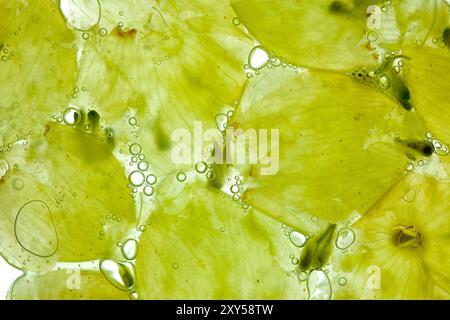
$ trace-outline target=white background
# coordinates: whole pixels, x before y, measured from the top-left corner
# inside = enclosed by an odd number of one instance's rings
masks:
[[[5,300],[6,298],[7,293],[10,287],[16,278],[18,278],[22,273],[23,272],[19,270],[12,267],[0,256],[0,300]]]

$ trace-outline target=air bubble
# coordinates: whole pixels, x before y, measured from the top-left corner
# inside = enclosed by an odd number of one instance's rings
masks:
[[[145,180],[145,177],[143,173],[139,171],[134,171],[129,174],[129,181],[133,186],[137,186],[138,187],[144,184]]]
[[[308,275],[307,281],[308,299],[311,300],[330,300],[332,295],[332,289],[330,281],[326,273],[321,270],[312,270]]]
[[[207,164],[203,161],[199,162],[195,165],[195,169],[198,173],[202,173],[201,174],[206,172],[207,170]]]
[[[354,242],[356,238],[355,234],[352,229],[348,228],[342,228],[338,233],[337,240],[336,238],[335,246],[339,249],[344,250],[350,247]]]
[[[69,125],[73,125],[77,123],[81,118],[80,112],[76,108],[70,107],[66,109],[63,114],[63,120],[65,123]]]
[[[14,189],[19,191],[23,189],[24,187],[24,181],[22,179],[18,178],[17,178],[13,180],[13,185]]]
[[[179,172],[178,174],[177,172],[176,178],[179,182],[183,182],[186,181],[187,177],[185,173],[183,172]]]
[[[262,68],[265,67],[270,60],[270,57],[266,50],[262,47],[261,46],[257,46],[252,49],[249,55],[248,62],[248,63],[252,69],[257,70]]]
[[[338,284],[341,286],[345,286],[347,283],[347,279],[344,277],[340,277],[338,280]]]
[[[137,123],[137,119],[134,117],[130,117],[128,121],[128,122],[131,126],[135,126]]]
[[[232,20],[232,22],[234,26],[239,26],[241,23],[240,19],[238,17],[234,17]]]
[[[306,281],[308,277],[308,273],[304,271],[300,272],[297,276],[298,280],[301,282],[302,282]]]
[[[156,184],[157,180],[157,177],[153,174],[149,174],[146,178],[146,180],[147,184],[152,185]]]
[[[300,248],[304,246],[307,240],[307,239],[304,235],[299,232],[295,231],[291,231],[289,234],[289,238],[292,244],[297,247]]]
[[[214,171],[208,171],[206,175],[206,177],[210,180],[214,180],[216,177],[216,175]]]
[[[416,190],[412,188],[405,192],[405,193],[402,198],[405,202],[411,202],[415,200],[416,196]]]
[[[237,194],[239,192],[239,188],[238,185],[233,185],[230,187],[230,191],[234,194]]]
[[[143,192],[146,196],[150,196],[154,194],[154,188],[151,186],[145,186],[143,190]]]
[[[141,153],[142,149],[142,148],[139,144],[135,143],[134,143],[130,145],[129,150],[130,154],[135,155],[137,155]]]
[[[378,78],[379,86],[383,89],[389,89],[391,85],[391,81],[387,75],[383,74]]]
[[[138,252],[138,248],[139,244],[136,239],[130,239],[126,240],[121,248],[122,256],[128,260],[132,260],[136,258]]]
[[[113,285],[117,288],[124,291],[128,291],[133,289],[135,285],[135,268],[133,264],[129,262],[120,262],[110,259],[106,260],[100,260],[100,270],[106,279]]]
[[[142,171],[146,171],[149,167],[149,163],[146,161],[140,161],[138,164],[138,169]]]

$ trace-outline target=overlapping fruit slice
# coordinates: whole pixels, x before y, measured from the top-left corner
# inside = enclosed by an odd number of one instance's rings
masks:
[[[331,223],[347,221],[352,216],[362,214],[396,182],[404,175],[408,161],[429,156],[433,149],[424,139],[425,131],[414,113],[406,111],[401,105],[345,75],[304,71],[297,72],[287,71],[281,68],[265,72],[250,81],[231,122],[233,128],[246,130],[245,136],[251,136],[252,130],[259,133],[259,152],[256,164],[252,164],[246,173],[250,186],[244,197],[248,203],[300,230],[304,227],[304,217],[321,218]]]
[[[429,129],[428,137],[434,144],[436,148],[436,152],[442,156],[443,162],[448,164],[450,161],[449,157],[450,129],[448,125],[450,122],[450,116],[448,111],[450,104],[448,97],[447,98],[448,79],[446,75],[450,72],[450,53],[449,48],[405,47],[404,54],[410,58],[405,61],[404,75],[411,92],[411,102],[416,111],[421,117]]]
[[[240,20],[257,40],[270,51],[274,51],[279,56],[285,57],[290,62],[305,67],[310,67],[323,69],[344,70],[350,69],[356,65],[367,65],[376,62],[377,55],[373,56],[366,33],[368,25],[367,15],[375,14],[370,8],[374,1],[349,1],[345,0],[335,1],[331,0],[309,1],[281,0],[276,1],[268,0],[233,0],[232,4]]]
[[[36,131],[31,139],[16,143],[10,150],[1,153],[2,163],[0,186],[0,201],[5,204],[0,209],[1,222],[0,229],[0,252],[9,263],[23,270],[43,271],[52,269],[56,261],[80,261],[97,259],[112,254],[114,242],[133,226],[135,215],[133,203],[128,193],[127,182],[120,164],[112,155],[113,139],[98,132],[88,132],[82,129],[49,122],[42,131]]]
[[[71,93],[76,76],[76,51],[73,47],[73,35],[67,28],[54,3],[50,0],[38,1],[30,1],[2,0],[0,18],[2,25],[0,32],[0,71],[2,75],[0,90],[1,99],[0,104],[1,115],[0,128],[1,144],[6,145],[19,140],[31,130],[36,128],[35,123],[39,122],[44,123],[48,120],[52,112],[61,108],[67,101],[66,95]]]
[[[34,274],[30,273],[23,276],[16,280],[9,292],[9,298],[13,300],[129,300],[129,295],[125,292],[113,287],[104,277],[100,272],[68,268],[49,272],[45,274]]]
[[[139,6],[128,8],[118,0],[115,5],[107,4],[111,8],[104,12],[97,28],[80,36],[83,52],[80,56],[80,69],[77,86],[86,88],[85,92],[71,102],[75,105],[82,104],[86,105],[93,104],[97,106],[108,122],[123,120],[118,126],[118,130],[125,132],[129,129],[127,119],[123,119],[127,110],[134,112],[141,130],[138,139],[145,151],[152,154],[152,161],[158,174],[176,172],[178,163],[171,156],[176,141],[172,141],[172,134],[178,130],[186,130],[189,134],[193,133],[194,121],[200,121],[204,131],[209,128],[216,128],[214,116],[236,100],[239,96],[241,88],[246,78],[241,69],[244,60],[251,48],[251,41],[232,24],[233,12],[227,1],[176,1],[160,1],[156,4],[141,5],[147,16],[146,21],[127,19]],[[110,9],[122,12],[124,18]],[[115,19],[117,24],[111,26],[110,21]],[[187,143],[187,148],[191,149],[191,145]]]
[[[419,46],[438,44],[443,47],[446,43],[442,36],[442,31],[449,26],[450,11],[449,10],[450,7],[447,1],[431,0],[402,0],[398,1],[392,1],[391,5],[385,9],[390,10],[394,10],[398,28],[401,34],[403,44],[415,44]]]
[[[334,268],[351,274],[346,290],[336,290],[336,298],[391,299],[418,299],[449,298],[450,292],[448,271],[450,267],[450,256],[449,209],[448,200],[450,193],[450,184],[438,181],[433,177],[417,174],[411,174],[397,185],[384,197],[373,206],[370,211],[357,222],[353,227],[356,234],[356,247],[339,262],[337,258]]]
[[[280,224],[264,216],[260,217],[256,212],[250,211],[246,214],[225,195],[215,188],[207,187],[198,181],[190,184],[175,182],[175,177],[168,177],[158,199],[158,210],[152,214],[150,223],[140,242],[140,250],[137,261],[138,290],[142,299],[183,299],[187,297],[191,299],[305,299],[305,294],[301,290],[293,277],[288,277],[290,262],[285,258],[289,256],[289,242],[281,233]]]

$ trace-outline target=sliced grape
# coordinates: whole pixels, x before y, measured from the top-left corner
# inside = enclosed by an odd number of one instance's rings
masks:
[[[0,41],[2,48],[0,56],[0,67],[2,78],[0,89],[1,100],[0,107],[2,114],[0,121],[0,133],[2,145],[15,142],[28,136],[30,131],[36,129],[36,123],[41,123],[41,127],[49,118],[55,110],[60,110],[67,102],[67,95],[71,94],[76,76],[76,49],[72,46],[74,38],[58,11],[57,6],[51,1],[26,1],[6,0],[1,2],[0,20],[2,21],[2,27],[0,31]]]
[[[345,221],[355,214],[362,214],[397,181],[403,176],[408,159],[406,155],[411,152],[402,140],[422,141],[425,133],[423,126],[413,113],[407,111],[383,95],[343,75],[315,72],[289,72],[281,69],[265,72],[250,81],[232,121],[232,127],[245,130],[269,130],[279,130],[279,142],[274,139],[259,140],[268,151],[258,153],[258,164],[252,165],[246,173],[253,182],[244,197],[248,203],[303,232],[305,226],[312,226],[302,216],[322,218],[331,222]],[[277,189],[277,197],[272,193]],[[302,221],[294,221],[295,216]]]
[[[129,300],[128,293],[115,288],[107,281],[99,271],[91,271],[72,268],[74,269],[63,269],[56,271],[52,271],[45,274],[26,274],[16,280],[10,290],[9,295],[10,299],[15,300]]]
[[[136,267],[141,297],[147,299],[305,299],[306,295],[299,287],[295,278],[289,275],[289,258],[291,244],[281,233],[280,223],[252,211],[246,215],[229,199],[218,190],[197,182],[190,184],[173,184],[169,178],[161,193],[165,195],[158,199],[158,210],[151,215],[151,224],[142,236]]]
[[[42,271],[51,269],[56,261],[80,261],[98,259],[113,254],[114,243],[132,226],[135,219],[134,207],[128,192],[127,184],[122,167],[112,154],[113,143],[97,134],[55,123],[48,123],[43,131],[38,133],[29,146],[17,144],[8,151],[1,154],[12,167],[3,177],[0,186],[0,197],[2,202],[9,204],[0,208],[0,214],[4,222],[0,226],[0,252],[10,264],[25,270]]]
[[[339,70],[347,70],[359,64],[364,65],[375,63],[376,59],[372,56],[371,51],[368,47],[369,42],[366,38],[368,20],[366,15],[370,5],[374,5],[372,1],[334,1],[330,0],[310,1],[280,0],[276,1],[270,0],[233,0],[232,4],[240,20],[260,43],[269,50],[281,57],[286,57],[288,62],[297,64],[304,67]]]
[[[381,199],[375,206],[353,226],[356,236],[356,246],[350,254],[344,256],[340,264],[336,263],[343,271],[353,273],[349,278],[347,291],[337,295],[342,298],[352,294],[360,298],[393,299],[430,299],[437,298],[434,292],[440,292],[439,297],[448,299],[450,295],[449,278],[450,258],[449,234],[448,229],[449,213],[448,202],[444,200],[450,196],[450,185],[439,181],[432,177],[410,174]],[[415,197],[406,201],[404,195],[410,193],[412,189],[415,193]]]
[[[87,104],[94,103],[108,122],[118,121],[117,132],[126,139],[130,127],[120,122],[128,109],[135,110],[135,117],[140,128],[144,128],[135,139],[142,145],[144,151],[152,154],[151,162],[157,175],[176,172],[180,169],[190,168],[196,163],[206,159],[175,159],[176,146],[182,146],[187,148],[189,156],[193,155],[194,121],[198,121],[204,132],[208,129],[215,129],[219,133],[215,125],[215,116],[239,97],[241,89],[246,79],[242,65],[251,48],[251,41],[231,24],[233,11],[227,2],[202,1],[196,2],[182,2],[162,1],[156,6],[142,8],[146,12],[147,20],[139,25],[135,23],[130,25],[112,27],[105,36],[95,34],[80,44],[86,53],[80,56],[80,72],[78,80],[79,87],[86,87],[87,93],[76,101]],[[189,141],[175,141],[172,136],[178,133],[187,133]],[[202,138],[195,137],[197,142]]]

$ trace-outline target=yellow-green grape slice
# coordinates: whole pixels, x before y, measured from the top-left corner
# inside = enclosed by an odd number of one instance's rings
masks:
[[[135,219],[134,205],[131,199],[122,167],[112,154],[113,143],[96,134],[54,123],[48,123],[42,132],[36,132],[36,138],[29,141],[30,145],[16,143],[10,151],[2,153],[3,172],[0,185],[0,201],[8,205],[0,207],[0,214],[3,222],[0,226],[0,252],[9,263],[21,269],[42,272],[52,268],[56,261],[81,261],[102,258],[113,254],[114,243],[129,229],[133,227]]]
[[[40,122],[42,126],[49,118],[54,110],[58,110],[68,102],[66,96],[71,94],[76,76],[76,51],[73,45],[74,36],[68,29],[55,4],[51,0],[37,1],[30,1],[2,0],[0,18],[2,25],[0,32],[0,71],[2,75],[2,80],[0,86],[0,94],[2,98],[0,102],[1,117],[0,122],[0,144],[4,146],[28,136],[30,131],[36,129],[36,123]]]
[[[131,130],[128,120],[124,118],[128,110],[134,110],[138,128],[142,129],[136,139],[142,146],[144,151],[152,155],[151,164],[158,175],[176,172],[187,167],[192,167],[196,162],[182,163],[172,159],[175,145],[181,145],[172,135],[182,129],[193,135],[194,121],[200,121],[204,131],[216,128],[214,117],[238,98],[246,77],[242,69],[243,62],[251,48],[251,41],[231,23],[234,13],[227,2],[204,1],[199,3],[162,1],[158,5],[146,8],[147,20],[139,26],[135,23],[114,26],[105,34],[91,34],[90,38],[80,44],[86,53],[80,56],[80,72],[77,86],[86,88],[86,92],[73,103],[94,104],[109,123],[117,122],[117,132],[125,136]],[[192,143],[184,142],[192,155]]]
[[[158,209],[151,215],[150,224],[140,240],[140,250],[136,265],[139,293],[143,299],[306,299],[305,293],[299,286],[294,276],[289,276],[289,272],[293,267],[288,257],[292,253],[289,241],[281,233],[280,224],[265,216],[252,211],[245,214],[222,192],[197,181],[190,184],[175,183],[171,180],[166,182],[158,202]]]
[[[55,271],[51,271],[45,274],[36,274],[30,273],[22,276],[16,280],[10,289],[8,296],[13,300],[129,300],[129,294],[114,287],[107,281],[99,271],[82,270],[75,268],[63,269]]]
[[[409,158],[419,158],[425,156],[407,146],[409,141],[423,141],[425,130],[415,114],[407,111],[394,101],[347,76],[320,72],[294,72],[277,69],[265,72],[250,81],[231,122],[232,128],[244,130],[249,137],[253,130],[268,135],[268,141],[260,138],[257,143],[267,148],[268,152],[259,152],[256,164],[251,165],[245,175],[253,181],[244,196],[247,202],[274,217],[300,230],[315,216],[332,223],[345,221],[355,214],[362,214],[396,182],[403,176]]]
[[[240,20],[254,37],[266,48],[281,57],[285,57],[289,62],[305,67],[310,67],[319,69],[348,70],[357,65],[375,64],[377,58],[372,55],[366,35],[368,28],[368,23],[367,15],[373,2],[369,1],[325,0],[316,1],[274,0],[233,0],[232,4]]]
[[[356,234],[356,242],[352,251],[340,259],[335,259],[335,270],[339,270],[350,274],[347,287],[336,292],[336,298],[391,299],[446,299],[450,298],[449,273],[450,268],[449,223],[450,219],[448,199],[450,195],[450,184],[439,182],[436,178],[413,173],[398,184],[372,207],[370,211],[352,227]]]

